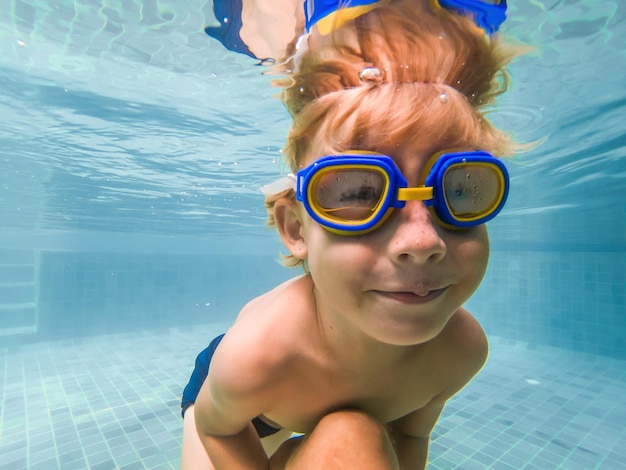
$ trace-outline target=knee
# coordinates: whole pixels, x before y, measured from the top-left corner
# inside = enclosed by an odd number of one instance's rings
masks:
[[[354,409],[346,409],[330,413],[322,418],[316,427],[316,432],[322,432],[328,436],[342,436],[341,440],[355,438],[361,440],[366,439],[373,443],[377,442],[385,448],[391,445],[391,440],[385,425],[367,413]]]
[[[347,409],[330,413],[322,418],[309,437],[324,443],[323,449],[329,456],[340,455],[348,462],[358,462],[363,463],[362,469],[399,469],[397,453],[385,425],[370,415],[361,411],[352,409]]]

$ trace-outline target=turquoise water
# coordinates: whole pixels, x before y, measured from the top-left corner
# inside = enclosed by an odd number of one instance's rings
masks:
[[[225,329],[244,302],[292,274],[275,262],[279,248],[275,235],[262,227],[265,216],[259,187],[281,173],[280,150],[290,120],[255,60],[229,52],[201,31],[214,21],[211,1],[69,1],[47,2],[7,0],[0,7],[0,469],[178,468],[182,423],[178,414],[178,399],[197,351],[217,332]],[[433,436],[430,468],[618,469],[626,459],[626,405],[626,216],[624,155],[626,151],[626,8],[621,1],[514,2],[503,32],[537,49],[512,65],[513,84],[490,117],[522,141],[546,141],[509,164],[513,189],[505,211],[491,223],[492,257],[485,281],[468,306],[487,330],[493,348],[487,368],[448,406]]]

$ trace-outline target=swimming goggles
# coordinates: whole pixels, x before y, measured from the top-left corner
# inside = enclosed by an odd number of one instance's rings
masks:
[[[407,201],[416,200],[423,201],[441,226],[451,229],[467,228],[483,224],[497,215],[505,204],[509,189],[509,177],[505,165],[490,153],[483,151],[455,152],[435,154],[428,162],[419,181],[419,186],[409,188],[406,180],[391,157],[377,153],[355,151],[351,153],[323,157],[293,175],[261,189],[267,195],[295,187],[297,200],[302,202],[308,214],[317,222],[331,232],[343,235],[361,235],[379,228],[396,208],[403,208]]]
[[[320,34],[326,35],[347,22],[364,14],[374,9],[381,0],[304,0],[306,32],[309,32],[312,26],[316,23]],[[506,19],[507,0],[431,0],[434,6],[454,11],[460,14],[470,16],[478,26],[485,30],[487,34],[494,34]]]

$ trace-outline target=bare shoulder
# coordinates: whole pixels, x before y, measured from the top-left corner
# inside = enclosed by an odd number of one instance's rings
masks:
[[[302,278],[296,278],[280,285],[262,296],[255,299],[245,306],[234,325],[227,333],[215,354],[215,366],[210,373],[213,379],[256,392],[267,387],[269,383],[276,381],[288,368],[298,344],[298,330],[302,323],[302,318],[306,316],[309,301],[302,289]]]
[[[439,352],[437,361],[443,369],[448,371],[447,377],[443,377],[444,390],[442,399],[449,398],[464,386],[484,365],[488,356],[488,342],[484,331],[478,321],[465,308],[460,308],[452,317],[438,338],[436,348]]]
[[[431,383],[436,384],[428,403],[390,424],[394,430],[406,436],[425,438],[431,433],[448,399],[458,392],[478,373],[485,363],[488,355],[488,344],[486,336],[478,321],[466,310],[461,308],[453,316],[443,330],[433,342],[431,352],[426,356],[431,362],[430,369],[434,374],[430,377]]]
[[[443,332],[446,340],[453,340],[457,346],[464,349],[467,348],[472,351],[477,351],[486,350],[487,346],[487,339],[484,331],[482,327],[474,316],[464,308],[460,308],[450,319]]]
[[[298,279],[281,285],[246,305],[232,327],[225,335],[212,358],[207,379],[196,402],[196,416],[200,413],[206,415],[205,423],[209,427],[209,422],[221,427],[210,432],[229,434],[236,432],[253,418],[272,409],[280,395],[277,391],[283,381],[289,377],[294,367],[297,345],[295,332],[298,327],[298,317],[305,315],[307,300],[301,292]]]

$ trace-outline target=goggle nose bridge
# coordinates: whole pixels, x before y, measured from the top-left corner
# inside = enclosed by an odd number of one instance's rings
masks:
[[[323,157],[304,169],[299,171],[297,177],[297,200],[302,201],[307,211],[313,218],[331,232],[346,235],[358,235],[377,229],[387,218],[393,208],[404,208],[406,201],[415,200],[423,201],[424,205],[428,207],[441,225],[447,228],[456,229],[475,226],[490,220],[499,212],[507,199],[509,183],[507,171],[503,164],[488,152],[478,150],[452,153],[439,152],[431,157],[432,163],[428,163],[422,171],[427,175],[419,187],[407,187],[407,180],[389,156],[368,152],[366,157],[363,153],[343,154]],[[368,220],[344,220],[334,217],[324,210],[318,210],[319,206],[314,202],[315,198],[310,192],[312,188],[311,184],[317,172],[327,172],[340,167],[365,169],[384,174],[386,182],[386,191]],[[443,184],[444,176],[448,169],[468,164],[476,164],[492,167],[499,174],[502,185],[499,198],[489,210],[468,218],[457,212],[449,205]]]
[[[426,202],[432,200],[434,197],[434,192],[433,187],[426,187],[422,186],[420,187],[416,187],[398,188],[397,195],[397,201],[412,201],[417,200]]]

